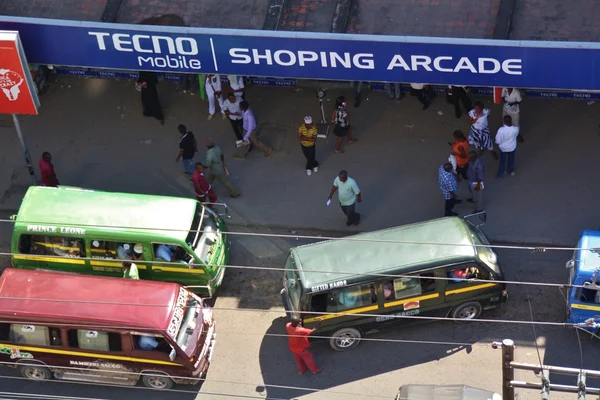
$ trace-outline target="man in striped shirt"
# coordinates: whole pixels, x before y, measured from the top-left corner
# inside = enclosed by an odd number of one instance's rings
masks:
[[[318,172],[318,163],[316,160],[316,142],[318,133],[318,129],[313,123],[311,115],[304,118],[304,123],[299,127],[297,137],[301,144],[302,151],[307,161],[305,166],[307,175],[311,176],[313,172]]]

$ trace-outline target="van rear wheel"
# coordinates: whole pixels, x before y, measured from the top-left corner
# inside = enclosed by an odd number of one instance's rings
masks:
[[[334,350],[339,351],[344,351],[356,347],[359,343],[362,335],[357,329],[351,328],[342,328],[334,333],[330,339],[330,345]]]
[[[469,320],[478,318],[481,314],[482,310],[482,305],[478,302],[468,302],[460,305],[453,309],[451,313],[451,317],[457,319]]]
[[[159,374],[144,374],[142,377],[142,381],[145,386],[152,389],[170,389],[173,387],[174,383],[172,379],[165,375]]]
[[[20,366],[19,369],[22,376],[30,380],[39,381],[49,380],[52,376],[51,371],[47,368],[40,365],[32,365],[28,365]]]

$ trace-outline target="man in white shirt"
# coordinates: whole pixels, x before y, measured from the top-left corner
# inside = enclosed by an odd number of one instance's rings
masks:
[[[431,104],[431,100],[428,95],[428,89],[425,84],[417,83],[410,83],[410,92],[412,96],[416,96],[423,105],[423,110],[428,109]]]
[[[515,155],[517,144],[517,138],[519,135],[519,127],[513,126],[511,117],[507,115],[503,117],[504,125],[498,129],[495,140],[496,144],[499,146],[500,152],[499,169],[497,177],[500,179],[504,177],[507,170],[511,176],[515,176]]]
[[[208,120],[212,120],[216,111],[215,106],[215,98],[218,102],[222,115],[222,120],[226,119],[226,117],[223,105],[222,88],[220,76],[216,74],[208,74],[206,78],[205,84],[205,88],[209,104],[209,113]]]
[[[245,87],[243,77],[238,75],[228,75],[228,81],[229,79],[231,89],[232,89],[235,96],[240,101],[245,99],[244,92]]]
[[[337,191],[340,205],[342,210],[347,217],[347,226],[354,225],[358,225],[360,221],[361,215],[355,211],[355,206],[356,202],[360,203],[362,200],[361,192],[355,180],[348,176],[347,171],[342,170],[335,179],[326,204],[329,205],[335,192]]]
[[[227,116],[228,116],[233,129],[237,140],[243,140],[243,114],[240,108],[241,99],[231,92],[227,94],[227,99],[223,103],[223,108]]]

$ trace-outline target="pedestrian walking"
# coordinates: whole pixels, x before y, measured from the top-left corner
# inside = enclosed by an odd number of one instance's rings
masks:
[[[503,112],[503,117],[507,115],[511,117],[513,126],[520,127],[520,104],[522,101],[522,97],[519,90],[515,88],[502,88],[502,96],[504,101]],[[520,133],[517,140],[521,143],[523,143],[524,139],[521,133]]]
[[[351,126],[349,122],[349,117],[346,102],[344,96],[339,96],[336,100],[336,108],[333,113],[332,117],[333,131],[337,139],[336,145],[334,151],[337,154],[343,154],[344,152],[341,147],[343,143],[344,137],[347,137],[347,141],[348,145],[355,143],[358,140],[352,138],[351,130]]]
[[[350,86],[353,90],[354,92],[354,107],[356,108],[360,107],[361,101],[361,91],[363,83],[362,81],[350,81]]]
[[[239,141],[243,140],[243,114],[240,108],[240,103],[241,101],[233,92],[227,93],[227,98],[224,102],[223,105],[225,112],[229,119],[231,124],[237,140]]]
[[[267,146],[259,139],[258,128],[253,111],[251,110],[247,101],[242,101],[240,104],[240,108],[242,112],[243,120],[243,126],[244,134],[243,139],[246,145],[240,148],[240,149],[234,158],[242,161],[250,149],[250,146],[253,146],[264,152],[264,157],[269,158],[275,154],[275,150]]]
[[[517,139],[520,131],[519,127],[513,125],[511,116],[507,115],[503,117],[504,125],[498,129],[495,140],[500,150],[499,168],[497,177],[501,179],[505,176],[507,169],[509,174],[514,177],[515,173],[515,156],[517,145]]]
[[[463,132],[459,130],[455,130],[453,134],[454,142],[450,143],[452,146],[452,155],[454,155],[456,160],[456,172],[458,179],[467,179],[467,168],[469,159],[468,152],[468,142]]]
[[[288,346],[297,364],[298,370],[300,375],[304,374],[308,368],[313,374],[317,374],[321,372],[322,368],[318,367],[315,362],[312,353],[308,350],[310,347],[308,336],[315,332],[322,321],[322,319],[318,318],[319,323],[312,329],[305,328],[301,326],[301,320],[295,316],[286,325],[286,330],[288,337]]]
[[[229,192],[231,198],[239,198],[242,194],[233,186],[228,178],[229,172],[226,165],[224,156],[219,146],[216,146],[213,140],[209,138],[204,142],[207,149],[205,158],[206,174],[206,179],[211,186],[214,183],[215,179],[223,185]]]
[[[462,102],[464,108],[466,113],[467,113],[473,108],[471,100],[468,94],[469,89],[466,86],[450,85],[448,87],[448,98],[450,102],[454,105],[456,118],[461,118],[462,114],[460,103]]]
[[[39,161],[39,165],[41,177],[42,185],[50,187],[58,187],[59,183],[52,162],[52,155],[48,152],[43,152],[43,153]]]
[[[181,159],[184,169],[184,173],[191,176],[194,172],[194,167],[193,160],[194,156],[197,151],[197,143],[195,138],[192,132],[187,130],[186,126],[182,124],[178,125],[178,130],[181,136],[179,143],[179,147],[180,151],[175,159],[175,162],[179,162]]]
[[[478,156],[478,152],[472,151],[469,154],[469,160],[467,172],[467,176],[469,181],[469,189],[472,196],[467,201],[475,204],[475,208],[474,212],[480,212],[484,210],[484,203],[483,199],[485,167],[482,158]]]
[[[347,171],[342,170],[335,179],[326,204],[329,205],[335,192],[338,191],[338,198],[341,209],[347,217],[347,226],[354,225],[358,225],[360,222],[361,215],[355,211],[355,206],[356,202],[360,203],[362,200],[361,192],[355,180],[347,175]]]
[[[306,116],[304,119],[304,124],[301,125],[298,130],[297,137],[301,144],[302,151],[307,161],[305,166],[307,175],[311,176],[313,172],[318,172],[318,166],[319,164],[316,160],[316,142],[318,133],[318,129],[313,123],[312,116]]]
[[[165,124],[164,116],[159,99],[157,89],[158,79],[155,72],[141,71],[137,80],[136,88],[141,91],[141,99],[143,110],[143,115],[147,117],[153,117],[160,121],[161,126]]]
[[[209,183],[204,175],[204,165],[197,161],[194,173],[193,172],[192,180],[194,187],[197,200],[203,203],[207,203],[207,207],[212,207],[212,204],[217,202],[218,199],[216,194]]]
[[[386,92],[389,98],[392,99],[400,100],[403,96],[400,83],[396,82],[386,82],[385,85]]]
[[[241,101],[245,99],[245,86],[243,76],[239,75],[228,75],[228,79],[230,84],[230,86],[236,98],[237,98]]]
[[[480,155],[486,148],[491,152],[495,159],[498,159],[498,156],[494,149],[490,133],[488,118],[490,114],[490,110],[484,107],[483,103],[479,102],[476,102],[473,109],[469,111],[469,118],[471,125],[469,136],[468,138],[469,144],[473,145]]]
[[[135,263],[133,263],[130,261],[122,261],[123,277],[124,278],[128,279],[139,280],[139,274],[138,269]]]
[[[453,172],[453,168],[452,163],[448,162],[439,166],[438,177],[439,186],[445,201],[445,216],[456,216],[459,214],[452,211],[455,205],[461,203],[462,201],[457,199],[457,187],[458,189],[457,179]]]
[[[222,90],[222,86],[220,76],[216,74],[208,74],[206,78],[205,84],[205,88],[209,104],[209,111],[208,120],[212,120],[214,116],[216,110],[215,103],[215,99],[218,103],[222,114],[222,119],[225,121],[226,117],[223,104]]]
[[[428,90],[425,84],[417,83],[410,83],[410,94],[416,97],[423,105],[423,111],[429,108],[432,102],[427,92]]]

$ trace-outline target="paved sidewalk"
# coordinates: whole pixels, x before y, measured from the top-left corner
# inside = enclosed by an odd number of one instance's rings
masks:
[[[440,97],[429,110],[423,111],[416,99],[409,96],[399,101],[388,100],[383,93],[365,93],[363,105],[350,111],[358,143],[345,147],[346,154],[333,154],[334,138],[318,139],[317,158],[321,165],[320,171],[309,178],[304,172],[304,159],[294,133],[306,114],[318,120],[318,104],[313,89],[264,88],[254,87],[249,90],[248,98],[259,120],[263,121],[262,138],[278,151],[272,159],[264,159],[261,152],[252,152],[245,161],[233,161],[235,137],[228,122],[217,119],[207,122],[207,105],[197,96],[185,94],[173,84],[161,84],[159,89],[167,120],[165,127],[156,121],[142,117],[139,96],[131,81],[62,77],[41,98],[41,115],[34,117],[22,117],[22,126],[36,166],[42,151],[51,151],[61,184],[105,190],[193,197],[191,183],[183,176],[182,166],[174,161],[178,148],[177,124],[184,123],[195,133],[200,145],[209,135],[224,149],[234,184],[244,192],[242,199],[227,199],[225,189],[215,183],[217,194],[230,205],[233,215],[231,224],[296,227],[348,232],[342,212],[336,202],[327,208],[325,204],[333,179],[341,169],[346,169],[362,188],[364,201],[357,208],[363,216],[359,230],[372,230],[439,217],[443,214],[443,203],[437,182],[437,168],[447,159],[450,149],[447,143],[454,129],[469,130],[466,118],[457,121],[450,106]],[[600,189],[596,183],[596,155],[599,142],[597,106],[575,101],[526,99],[522,106],[523,131],[527,141],[517,149],[517,176],[494,180],[497,164],[487,156],[486,208],[488,212],[487,233],[497,241],[574,244],[581,230],[598,227],[597,199],[600,195]],[[2,121],[3,150],[0,156],[0,195],[4,193],[0,208],[17,209],[29,180],[11,120]],[[500,107],[491,104],[493,132],[500,125]],[[462,214],[471,212],[471,204],[463,203],[455,209]],[[327,94],[331,102],[340,91],[332,90]],[[329,100],[325,111],[328,117],[333,109]],[[462,199],[468,194],[464,185],[459,190]],[[203,152],[196,159],[203,160]]]

